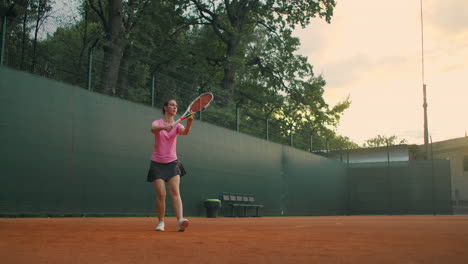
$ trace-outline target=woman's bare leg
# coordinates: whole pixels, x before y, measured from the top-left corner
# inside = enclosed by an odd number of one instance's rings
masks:
[[[168,182],[169,192],[173,203],[173,207],[177,220],[179,220],[183,218],[183,207],[182,200],[180,196],[180,188],[179,190],[180,182],[180,177],[181,176],[177,175],[168,180]]]
[[[165,184],[163,180],[161,179],[157,179],[154,181],[154,185],[156,193],[156,210],[159,222],[164,221],[165,212],[166,204],[165,199],[166,201],[166,193]]]

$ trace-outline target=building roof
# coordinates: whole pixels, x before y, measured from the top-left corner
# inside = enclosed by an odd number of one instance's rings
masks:
[[[440,152],[455,151],[463,149],[467,149],[468,151],[468,137],[459,137],[461,138],[456,138],[442,141],[434,142],[430,146],[431,149],[432,147],[432,152],[436,152],[434,153]],[[423,145],[419,145],[419,147],[423,148],[425,146]]]
[[[426,158],[425,151],[425,144],[419,145],[414,144],[410,145],[406,144],[401,145],[385,146],[348,149],[332,150],[328,151],[328,157],[333,159],[346,160],[353,163],[356,162],[376,162],[389,160],[392,161],[415,160],[424,159]],[[461,137],[432,143],[429,146],[429,151],[433,153],[448,152],[452,151],[467,150],[468,152],[468,137]]]

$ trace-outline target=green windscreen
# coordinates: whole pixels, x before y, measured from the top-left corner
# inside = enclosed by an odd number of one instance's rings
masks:
[[[59,82],[2,67],[0,71],[1,178],[0,193],[0,214],[17,216],[40,215],[155,215],[155,197],[153,184],[145,182],[154,142],[150,129],[151,122],[162,117],[160,109],[146,106],[91,92]],[[209,199],[219,199],[222,193],[239,193],[255,195],[256,203],[264,204],[264,215],[278,216],[285,215],[310,215],[451,213],[450,191],[450,169],[447,161],[418,161],[395,165],[376,165],[370,164],[352,167],[337,161],[195,120],[190,136],[178,136],[178,155],[188,173],[181,179],[181,193],[184,204],[184,214],[194,216],[205,216],[204,200]],[[171,200],[168,193],[167,214],[173,214]]]

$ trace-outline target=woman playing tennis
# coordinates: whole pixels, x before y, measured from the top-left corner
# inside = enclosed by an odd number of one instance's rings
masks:
[[[179,189],[180,179],[186,172],[182,164],[177,157],[176,151],[177,135],[189,135],[193,120],[193,115],[187,118],[186,128],[181,123],[174,124],[174,116],[176,115],[178,108],[176,100],[167,100],[163,106],[163,118],[152,122],[151,131],[154,135],[155,140],[154,147],[154,151],[151,157],[151,163],[147,178],[147,182],[153,182],[156,194],[156,209],[159,222],[155,230],[158,231],[164,231],[165,227],[164,219],[166,206],[166,187],[165,182],[167,182],[171,198],[173,202],[173,208],[177,219],[179,232],[184,232],[190,222],[183,217],[183,205]]]

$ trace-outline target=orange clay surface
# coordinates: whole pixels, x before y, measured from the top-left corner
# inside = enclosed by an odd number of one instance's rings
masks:
[[[186,231],[182,233],[176,232],[176,220],[172,217],[166,219],[166,232],[153,231],[156,225],[156,218],[0,218],[0,260],[1,264],[18,263],[152,263],[176,264],[193,263],[262,263],[269,264],[282,263],[423,263],[468,263],[468,216],[344,216],[342,217],[273,217],[251,218],[189,218],[190,224]]]

